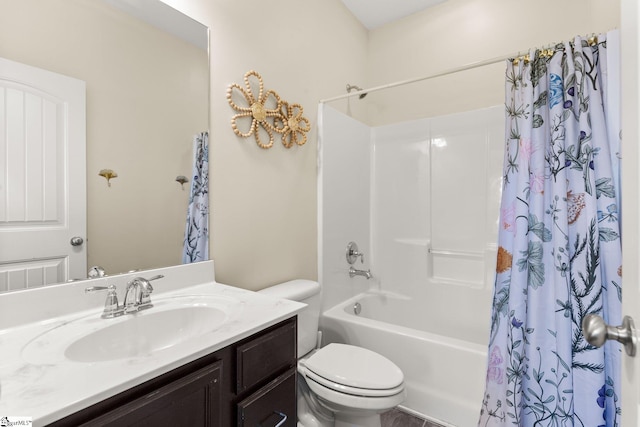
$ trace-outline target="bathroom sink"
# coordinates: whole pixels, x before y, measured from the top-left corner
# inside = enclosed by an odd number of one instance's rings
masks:
[[[226,316],[224,312],[216,308],[195,306],[197,307],[184,307],[155,312],[141,313],[137,315],[132,315],[124,321],[97,330],[71,343],[65,350],[66,359],[79,362],[93,362],[143,356],[175,345],[183,341],[203,334],[210,330],[219,326],[224,323]]]
[[[198,338],[221,327],[228,322],[230,313],[237,309],[237,300],[228,298],[215,298],[200,296],[168,298],[159,302],[154,301],[154,307],[132,314],[125,315],[112,319],[103,319],[96,313],[66,322],[47,331],[30,341],[22,350],[23,359],[31,363],[42,364],[64,359],[75,362],[90,363],[148,356]]]

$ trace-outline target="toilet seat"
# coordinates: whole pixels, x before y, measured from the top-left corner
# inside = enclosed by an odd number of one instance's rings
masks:
[[[350,345],[331,343],[316,352],[302,363],[305,377],[322,386],[338,392],[355,396],[370,397],[387,397],[396,395],[404,391],[404,378],[401,370],[392,362],[381,355],[365,348]]]
[[[338,392],[355,396],[368,397],[386,397],[398,394],[404,390],[404,384],[390,389],[371,389],[352,387],[330,381],[320,376],[309,370],[305,371],[305,377],[317,383],[322,386]]]
[[[394,395],[375,397],[369,397],[354,395],[343,393],[321,385],[308,377],[303,378],[309,387],[325,408],[335,413],[352,413],[360,411],[368,411],[379,412],[388,410],[398,405],[403,402],[406,396],[406,391],[403,387],[400,392]]]

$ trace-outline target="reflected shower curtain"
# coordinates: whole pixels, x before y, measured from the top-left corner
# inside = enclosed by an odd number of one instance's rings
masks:
[[[551,52],[531,52],[532,61],[515,65],[509,60],[506,75],[506,142],[498,253],[487,374],[479,426],[618,426],[620,422],[620,376],[621,344],[609,341],[601,349],[588,344],[581,333],[581,321],[589,313],[599,314],[610,324],[621,324],[621,257],[619,181],[619,65],[618,32],[599,36],[594,45],[579,37],[559,45]]]
[[[203,132],[195,137],[193,146],[194,160],[193,171],[191,183],[191,189],[187,214],[184,244],[182,260],[183,264],[207,260],[209,259],[208,236],[209,212],[209,203],[208,186],[209,178],[208,174],[209,170],[208,149],[208,132]]]

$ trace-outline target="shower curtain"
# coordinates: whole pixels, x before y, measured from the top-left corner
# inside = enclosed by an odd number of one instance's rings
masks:
[[[558,45],[554,49],[530,52],[530,61],[508,62],[506,76],[506,141],[498,252],[487,374],[479,426],[618,426],[620,422],[620,376],[621,344],[609,341],[600,349],[588,344],[581,333],[581,321],[587,314],[594,313],[603,317],[608,324],[621,324],[621,257],[619,179],[619,63],[618,32],[610,32],[590,42],[580,37]]]
[[[191,182],[189,203],[188,207],[182,261],[183,264],[207,260],[209,259],[208,236],[209,210],[209,204],[208,185],[209,179],[208,174],[209,170],[208,151],[208,132],[203,132],[195,137],[193,145],[194,161],[192,178]]]

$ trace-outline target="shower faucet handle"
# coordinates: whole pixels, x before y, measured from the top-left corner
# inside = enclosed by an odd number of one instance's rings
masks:
[[[356,243],[352,241],[348,243],[346,250],[346,256],[347,262],[351,265],[353,265],[356,261],[359,256],[360,258],[361,263],[364,263],[364,254],[361,252],[359,252],[359,249]]]

